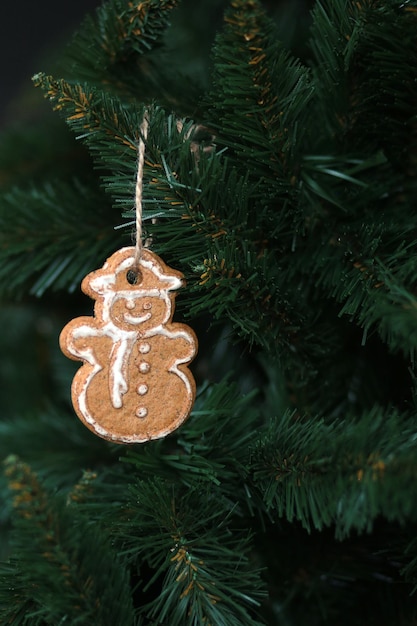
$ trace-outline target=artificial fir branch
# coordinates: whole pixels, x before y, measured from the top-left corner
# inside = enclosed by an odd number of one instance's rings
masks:
[[[415,437],[413,399],[415,384],[410,366],[416,345],[415,258],[415,2],[324,0],[314,6],[311,48],[314,56],[304,66],[276,44],[275,27],[256,0],[231,0],[214,49],[212,83],[200,105],[177,77],[176,54],[163,66],[164,34],[174,3],[111,1],[86,23],[69,51],[65,81],[38,75],[35,80],[71,129],[88,147],[113,206],[98,193],[96,175],[83,176],[69,158],[74,190],[64,169],[53,168],[54,179],[8,191],[1,202],[1,292],[25,295],[29,286],[53,308],[49,288],[73,289],[82,273],[99,266],[131,227],[138,134],[145,104],[154,99],[144,176],[144,219],[153,247],[185,272],[188,286],[179,299],[183,313],[205,315],[203,328],[217,318],[222,333],[200,334],[203,356],[196,368],[200,376],[222,379],[233,370],[243,389],[259,384],[259,393],[242,394],[224,382],[204,389],[188,422],[172,438],[118,452],[102,441],[94,446],[57,410],[6,421],[0,428],[3,456],[12,448],[33,465],[43,482],[35,489],[31,470],[14,484],[22,499],[13,510],[12,559],[1,569],[0,600],[6,623],[36,626],[79,617],[74,606],[86,608],[79,623],[134,623],[139,612],[144,623],[182,625],[257,624],[259,610],[270,624],[284,623],[343,624],[366,618],[367,623],[411,624],[416,615],[400,573],[415,582]],[[209,128],[210,146],[196,146],[191,134],[201,121]],[[53,550],[33,551],[51,527],[58,528]],[[7,145],[2,153],[3,186],[22,181],[7,168]],[[224,336],[240,334],[242,344],[234,351]],[[62,383],[59,392],[49,386],[50,400],[62,402]],[[263,601],[262,567],[270,599]],[[47,591],[63,579],[63,585],[52,598]],[[75,571],[88,592],[75,589]],[[10,508],[14,497],[2,493]],[[364,599],[372,607],[364,614]]]
[[[145,614],[162,621],[169,615],[172,625],[177,626],[184,624],[247,624],[254,625],[258,623],[250,614],[259,604],[259,599],[264,595],[258,569],[249,561],[250,540],[244,533],[233,531],[226,512],[231,505],[202,485],[196,484],[185,492],[177,490],[172,482],[154,479],[132,485],[122,518],[116,525],[115,531],[124,544],[124,551],[134,562],[143,555],[154,572],[150,584],[163,575],[161,594],[145,609]],[[134,536],[130,534],[130,520],[135,519],[136,530]],[[193,512],[195,505],[199,508],[201,515],[197,521]]]
[[[73,75],[77,76],[77,80],[85,80],[108,84],[110,76],[114,85],[128,93],[132,91],[133,86],[137,87],[138,83],[131,80],[131,72],[125,71],[135,66],[139,70],[141,57],[152,50],[158,43],[169,23],[170,13],[178,4],[178,0],[147,0],[140,2],[133,2],[125,0],[109,0],[97,9],[95,17],[88,16],[79,31],[74,37],[66,54],[66,64]]]
[[[110,218],[111,211],[106,198],[98,190],[93,190],[75,179],[71,184],[59,182],[50,183],[42,188],[13,189],[3,195],[0,205],[0,249],[2,293],[17,293],[24,285],[32,293],[39,296],[48,288],[74,290],[79,284],[85,273],[93,268],[97,254],[105,256],[114,244],[115,237]],[[21,267],[21,254],[25,254],[32,260],[27,266]],[[93,212],[89,211],[92,203],[97,209]]]
[[[60,64],[60,73],[71,81],[85,81],[129,101],[137,100],[149,102],[157,97],[159,103],[193,115],[201,93],[199,82],[204,78],[198,70],[199,61],[204,66],[204,59],[199,60],[201,39],[194,31],[198,44],[191,59],[187,53],[180,55],[177,48],[170,50],[167,28],[172,18],[180,24],[189,20],[190,7],[182,7],[178,0],[147,0],[143,2],[132,2],[128,0],[111,0],[100,6],[94,17],[88,16],[68,47]],[[176,8],[179,3],[182,9],[179,16]],[[207,31],[203,29],[202,37],[207,37]],[[209,11],[209,18],[215,7]]]
[[[43,486],[47,489],[57,488],[61,490],[74,489],[80,476],[80,462],[82,467],[88,467],[100,465],[104,466],[113,464],[116,452],[109,446],[102,445],[82,429],[78,423],[74,422],[72,414],[51,409],[39,414],[31,414],[12,419],[3,419],[0,425],[0,454],[3,459],[12,451],[22,462],[26,463],[41,481]],[[46,449],[48,449],[49,462],[46,467],[43,461]],[[18,442],[14,436],[17,428],[21,435]]]
[[[179,225],[181,237],[185,237],[187,230],[195,231],[198,250],[204,243],[206,229],[217,246],[217,237],[226,235],[228,226],[222,221],[221,229],[211,215],[219,215],[215,205],[220,203],[221,211],[225,213],[231,205],[224,200],[223,188],[218,188],[217,198],[204,196],[205,183],[213,172],[212,168],[204,168],[205,181],[202,176],[203,158],[213,161],[216,156],[201,154],[198,187],[192,185],[184,186],[182,172],[190,166],[189,143],[184,145],[184,135],[187,131],[187,127],[179,132],[176,125],[166,119],[163,110],[153,111],[155,139],[150,138],[147,146],[149,154],[146,164],[146,179],[150,181],[144,191],[145,203],[147,194],[158,204],[151,206],[150,215],[169,218],[168,233],[171,247],[177,243],[174,233],[175,224]],[[38,74],[34,81],[45,90],[46,95],[65,116],[70,127],[84,139],[94,155],[98,154],[99,162],[111,168],[112,174],[103,178],[111,192],[119,195],[124,192],[131,204],[134,181],[137,136],[129,138],[132,126],[139,128],[139,111],[122,109],[114,98],[87,87],[73,86]],[[224,315],[224,306],[228,299],[232,305],[228,309],[244,335],[250,334],[256,342],[262,342],[263,332],[257,326],[258,319],[264,319],[268,328],[276,328],[276,337],[283,335],[283,342],[293,344],[293,336],[300,324],[295,308],[285,304],[286,299],[272,292],[269,285],[276,283],[267,276],[265,258],[256,259],[258,254],[249,249],[240,262],[242,269],[235,272],[247,277],[243,283],[229,280],[223,284],[228,290],[227,298],[220,299],[216,293],[213,304],[217,310],[215,316]],[[248,233],[253,231],[250,225],[245,228],[242,222],[236,229],[236,211],[233,222],[233,238],[228,247],[234,258],[239,250],[236,246],[244,247],[249,240]],[[227,171],[225,184],[229,195],[235,197],[237,184],[242,190],[240,195],[246,195],[247,182],[242,189],[233,169]],[[249,315],[244,325],[233,313],[237,303],[240,299],[247,303],[248,312],[257,311],[251,321]],[[168,165],[161,146],[162,137],[169,153],[169,162],[177,163],[178,175],[174,175]],[[260,278],[264,285],[253,294],[252,284],[255,277]],[[193,228],[195,224],[196,208],[204,220],[204,228],[199,224],[197,229]],[[151,229],[157,235],[165,227],[157,225]],[[126,171],[132,176],[131,185],[126,185]],[[194,268],[205,259],[193,259]],[[172,143],[177,136],[177,149],[173,152]],[[192,310],[197,311],[198,299],[193,302]],[[200,282],[204,280],[204,271],[199,271]],[[114,140],[119,144],[119,151],[114,150]],[[236,262],[227,263],[229,267],[237,268]],[[123,176],[123,190],[118,182]],[[215,226],[214,234],[210,234],[213,222]],[[291,314],[286,314],[283,308],[291,310]],[[205,306],[209,306],[209,300],[205,298]],[[276,321],[281,321],[282,325],[276,326]],[[183,222],[184,215],[190,219]],[[149,218],[145,209],[144,218]],[[218,175],[223,171],[217,167]],[[279,347],[269,344],[273,349]]]
[[[246,160],[250,169],[264,177],[268,175],[265,164],[269,165],[271,178],[291,178],[291,168],[287,159],[293,148],[293,139],[297,132],[304,133],[300,125],[300,103],[306,112],[312,92],[309,83],[309,72],[282,50],[275,40],[272,22],[266,17],[260,2],[233,2],[226,14],[224,31],[218,36],[215,47],[213,89],[209,103],[221,141],[238,151],[240,164]],[[240,114],[247,120],[243,129],[238,127]]]
[[[303,419],[291,413],[271,422],[267,431],[255,445],[251,465],[255,483],[261,490],[268,509],[292,521],[297,518],[306,529],[321,529],[334,523],[337,537],[343,538],[349,535],[354,528],[360,531],[370,531],[375,520],[382,514],[388,519],[400,522],[414,517],[415,505],[411,497],[410,488],[415,470],[414,425],[411,418],[404,422],[402,431],[398,431],[399,414],[395,412],[388,414],[376,408],[348,425],[340,420],[330,423],[316,419]]]
[[[69,514],[69,510],[57,498],[52,506],[51,495],[46,493],[29,466],[19,461],[18,457],[10,456],[5,463],[5,472],[11,489],[14,494],[13,505],[17,514],[13,533],[15,553],[14,570],[11,576],[7,568],[0,571],[0,591],[1,603],[0,614],[4,623],[18,624],[22,609],[31,607],[25,618],[43,619],[47,624],[61,620],[64,612],[73,623],[87,624],[91,620],[100,625],[117,623],[118,619],[127,624],[135,624],[135,618],[130,596],[127,571],[119,564],[116,557],[103,547],[103,537],[96,533],[79,519]],[[120,601],[118,606],[107,604],[106,597],[109,590],[116,586]],[[8,592],[16,579],[18,592],[11,603]],[[31,536],[29,546],[25,540],[25,536]],[[60,597],[65,589],[65,598]]]
[[[136,171],[137,148],[139,140],[139,131],[144,112],[144,106],[124,105],[118,98],[87,84],[71,84],[66,81],[38,74],[33,79],[36,86],[41,87],[46,98],[50,100],[55,110],[59,111],[78,138],[85,142],[93,157],[104,172],[105,189],[116,196],[120,208],[132,209]],[[182,185],[172,185],[163,158],[160,142],[162,137],[170,152],[178,153],[183,145],[183,139],[186,128],[181,135],[172,116],[168,116],[160,107],[150,107],[148,112],[155,135],[151,132],[147,142],[145,182],[153,186],[148,198],[144,193],[144,200],[153,199],[155,194],[162,196],[168,205],[175,205],[179,198],[174,194]],[[172,147],[172,141],[177,144],[176,149]],[[161,178],[164,182],[162,188],[157,186],[161,184]],[[145,220],[149,217],[145,214]]]
[[[80,138],[88,138],[99,132],[106,136],[108,140],[112,139],[116,144],[120,144],[129,149],[136,150],[137,143],[139,138],[139,126],[135,128],[135,121],[139,124],[143,110],[143,106],[138,112],[134,106],[130,107],[132,111],[129,117],[129,108],[122,105],[118,99],[101,90],[87,84],[72,84],[62,79],[57,80],[52,77],[39,73],[32,78],[36,87],[40,87],[44,92],[45,97],[51,101],[53,108],[61,113],[67,121],[72,130],[77,133]],[[136,118],[131,117],[136,113]]]
[[[416,245],[414,220],[406,217],[408,213],[404,212],[404,225],[399,238],[397,228],[402,219],[399,207],[396,205],[383,212],[384,221],[381,229],[381,224],[376,223],[373,228],[359,224],[355,229],[346,227],[340,235],[329,233],[322,243],[321,247],[310,248],[313,269],[317,270],[316,284],[326,289],[341,304],[340,314],[345,314],[356,320],[364,330],[363,340],[376,329],[393,350],[401,349],[412,357],[416,348],[415,320],[415,253]],[[328,263],[332,259],[330,271]]]
[[[201,484],[205,482],[212,484],[214,488],[220,487],[222,492],[232,499],[237,492],[237,486],[245,483],[247,471],[248,450],[252,437],[251,433],[260,426],[260,416],[255,406],[256,392],[242,395],[237,386],[224,381],[218,384],[209,386],[198,396],[191,420],[186,423],[181,435],[172,447],[158,442],[150,446],[143,452],[128,451],[122,461],[134,466],[141,476],[157,476],[165,480],[174,475],[185,487],[192,487],[197,480]],[[246,500],[240,504],[245,508],[250,505]],[[224,430],[219,428],[220,423],[228,427]]]

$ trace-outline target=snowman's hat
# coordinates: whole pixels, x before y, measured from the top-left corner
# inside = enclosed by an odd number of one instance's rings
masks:
[[[147,292],[154,291],[170,291],[180,288],[183,283],[183,273],[168,267],[155,253],[143,248],[138,268],[135,261],[135,247],[126,247],[119,250],[107,259],[102,268],[92,272],[85,277],[82,283],[82,290],[92,298],[96,298],[97,294],[102,295],[117,291],[143,291]]]

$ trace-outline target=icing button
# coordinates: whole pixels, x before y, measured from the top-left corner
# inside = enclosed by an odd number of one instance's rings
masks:
[[[150,365],[148,362],[144,361],[139,364],[139,369],[141,373],[148,373],[150,370]]]
[[[137,409],[136,413],[137,417],[143,418],[147,416],[148,412],[148,411],[145,407],[141,407]]]
[[[150,352],[150,344],[145,342],[139,345],[139,352],[142,354],[146,354]]]
[[[148,390],[148,386],[145,384],[140,384],[137,391],[139,395],[144,395],[146,394]]]

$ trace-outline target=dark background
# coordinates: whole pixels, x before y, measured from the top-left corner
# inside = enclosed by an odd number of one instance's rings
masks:
[[[101,0],[31,0],[8,2],[2,1],[3,7],[0,13],[0,126],[4,127],[15,122],[18,117],[18,109],[22,106],[21,101],[32,89],[31,78],[34,73],[44,70],[48,59],[70,39],[71,35],[81,22],[85,14],[92,11],[101,4]]]

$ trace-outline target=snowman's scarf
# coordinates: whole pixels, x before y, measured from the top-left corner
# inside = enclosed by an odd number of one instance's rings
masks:
[[[105,294],[103,303],[102,318],[105,323],[100,327],[83,325],[74,330],[74,339],[90,337],[108,337],[114,342],[110,355],[109,378],[109,387],[112,404],[115,408],[121,408],[123,404],[123,395],[128,391],[127,372],[129,360],[134,346],[138,339],[152,336],[163,333],[163,325],[169,319],[171,312],[171,300],[166,290],[151,289],[135,294],[135,299],[149,297],[153,298],[157,297],[164,300],[166,311],[164,320],[161,324],[146,331],[122,329],[111,320],[111,308],[120,298],[132,303],[132,291],[109,292]],[[75,348],[74,354],[90,363],[93,367],[89,381],[103,368],[98,361],[96,356],[91,349],[84,350]],[[140,325],[151,318],[151,314],[147,313],[142,316],[133,316],[126,312],[125,317],[126,321],[133,325]]]
[[[127,374],[127,369],[130,356],[139,334],[137,331],[124,331],[111,324],[112,328],[102,329],[107,331],[107,335],[113,338],[114,344],[110,355],[109,384],[111,400],[114,408],[121,408],[123,404],[122,396],[128,391]],[[116,331],[116,336],[113,336],[113,329]]]
[[[74,340],[91,337],[100,337],[107,336],[113,341],[113,345],[110,355],[109,380],[110,393],[112,404],[116,409],[122,407],[122,395],[127,392],[128,387],[126,379],[127,367],[130,355],[140,333],[137,331],[126,331],[118,327],[113,322],[109,322],[100,328],[87,325],[83,325],[75,329],[73,335]],[[72,353],[79,358],[87,361],[93,368],[85,388],[86,390],[90,381],[97,373],[103,369],[103,365],[99,363],[97,356],[91,348],[77,348],[74,344],[72,347]]]

